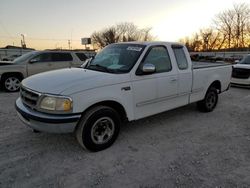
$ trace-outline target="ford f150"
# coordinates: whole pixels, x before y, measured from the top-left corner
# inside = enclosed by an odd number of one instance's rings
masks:
[[[34,130],[55,133],[66,133],[75,132],[78,142],[85,148],[91,151],[100,151],[110,146],[116,139],[118,135],[121,122],[136,120],[162,112],[192,103],[197,102],[198,109],[204,112],[210,112],[215,108],[218,100],[218,94],[228,89],[229,87],[232,70],[232,66],[221,63],[192,63],[186,47],[178,43],[158,42],[130,42],[113,44],[107,46],[82,68],[70,68],[42,73],[32,76],[22,81],[20,95],[16,102],[16,109],[19,116],[23,122]]]

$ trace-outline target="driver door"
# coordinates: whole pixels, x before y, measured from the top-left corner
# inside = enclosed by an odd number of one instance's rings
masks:
[[[149,48],[138,69],[133,79],[132,83],[133,87],[134,107],[135,119],[139,119],[148,116],[165,111],[174,107],[175,107],[176,103],[178,87],[178,77],[176,68],[172,64],[168,52],[167,47],[163,45],[158,46],[153,46]],[[151,64],[155,66],[155,72],[150,74],[146,74],[142,72],[142,67],[146,64]]]
[[[52,69],[52,53],[42,53],[32,58],[27,65],[27,68],[28,76],[43,72],[48,71]]]

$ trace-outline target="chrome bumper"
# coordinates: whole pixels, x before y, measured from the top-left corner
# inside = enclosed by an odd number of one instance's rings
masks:
[[[15,105],[17,113],[21,121],[33,129],[44,132],[55,133],[69,133],[74,132],[76,126],[81,116],[81,114],[80,113],[76,114],[71,114],[55,115],[47,114],[35,111],[25,106],[22,102],[20,98],[19,97],[16,101]]]

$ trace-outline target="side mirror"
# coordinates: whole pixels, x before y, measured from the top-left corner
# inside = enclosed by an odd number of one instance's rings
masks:
[[[240,62],[240,60],[235,60],[234,63],[236,63],[236,64]]]
[[[151,64],[144,64],[142,68],[142,72],[145,74],[151,74],[155,72],[156,70],[155,65]]]

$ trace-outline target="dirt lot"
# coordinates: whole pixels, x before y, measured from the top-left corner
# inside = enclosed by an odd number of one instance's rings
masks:
[[[92,153],[84,151],[78,144],[73,135],[58,135],[43,133],[34,133],[19,121],[14,110],[14,102],[19,94],[12,94],[0,93],[0,187],[109,187],[133,187],[144,188],[179,187],[250,187],[250,89],[231,88],[229,92],[220,95],[220,101],[215,111],[211,113],[201,113],[196,110],[195,105],[191,105],[138,121],[130,123],[122,127],[121,133],[118,139],[112,147],[102,152]]]

